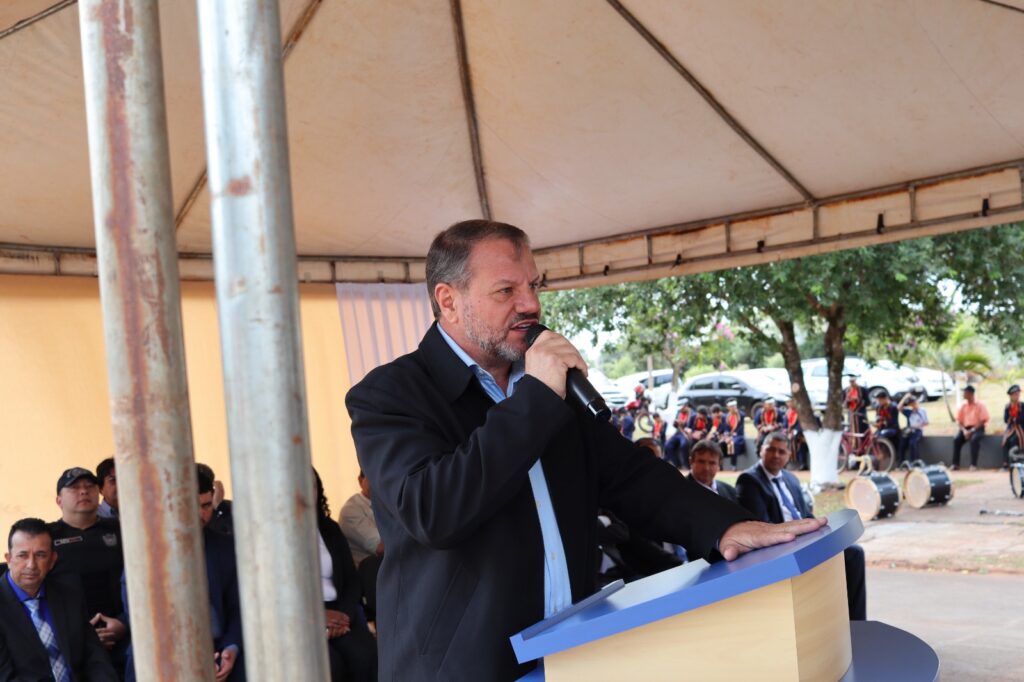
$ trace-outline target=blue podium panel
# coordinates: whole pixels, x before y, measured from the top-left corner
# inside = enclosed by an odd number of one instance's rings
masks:
[[[802,536],[792,542],[751,552],[734,561],[711,564],[698,560],[624,586],[616,585],[589,598],[568,614],[558,614],[511,637],[511,642],[519,662],[526,662],[689,611],[804,574],[840,553],[855,542],[864,530],[856,511],[847,509],[828,515],[829,524],[816,532]]]

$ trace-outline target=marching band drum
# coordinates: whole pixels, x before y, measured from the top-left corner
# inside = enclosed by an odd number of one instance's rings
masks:
[[[882,473],[864,473],[850,481],[847,486],[845,496],[847,506],[857,511],[863,521],[891,517],[897,512],[900,504],[900,488],[889,475]]]
[[[929,466],[923,466],[916,464],[905,474],[902,490],[904,499],[911,507],[919,509],[932,505],[945,505],[952,499],[954,492],[951,478],[945,466],[941,464]]]

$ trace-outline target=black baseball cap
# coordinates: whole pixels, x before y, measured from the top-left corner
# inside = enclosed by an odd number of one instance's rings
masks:
[[[71,485],[82,478],[86,478],[97,485],[101,484],[94,474],[88,469],[80,467],[74,467],[64,471],[58,480],[56,490],[58,495],[63,488]]]
[[[1016,392],[1020,392],[1021,391],[1021,387],[1017,384],[1012,384],[1007,391],[1007,394],[1010,395]]]

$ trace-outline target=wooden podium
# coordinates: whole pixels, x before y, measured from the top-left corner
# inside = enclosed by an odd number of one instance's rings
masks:
[[[938,661],[930,647],[908,633],[876,623],[849,623],[843,553],[863,533],[863,526],[855,510],[843,510],[829,516],[829,526],[789,543],[752,552],[731,563],[695,561],[627,585],[617,582],[564,611],[513,636],[511,642],[519,662],[543,659],[542,666],[525,679],[545,682],[700,679],[705,680],[880,680],[937,679]],[[913,652],[908,678],[906,661],[902,661],[900,678],[886,674],[885,660]]]

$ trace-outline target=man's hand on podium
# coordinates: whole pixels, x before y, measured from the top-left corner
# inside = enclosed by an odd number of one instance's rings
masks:
[[[731,561],[752,550],[792,541],[798,536],[817,530],[827,524],[827,518],[800,519],[779,524],[750,521],[738,523],[730,527],[721,538],[719,544],[719,551],[727,561]]]

